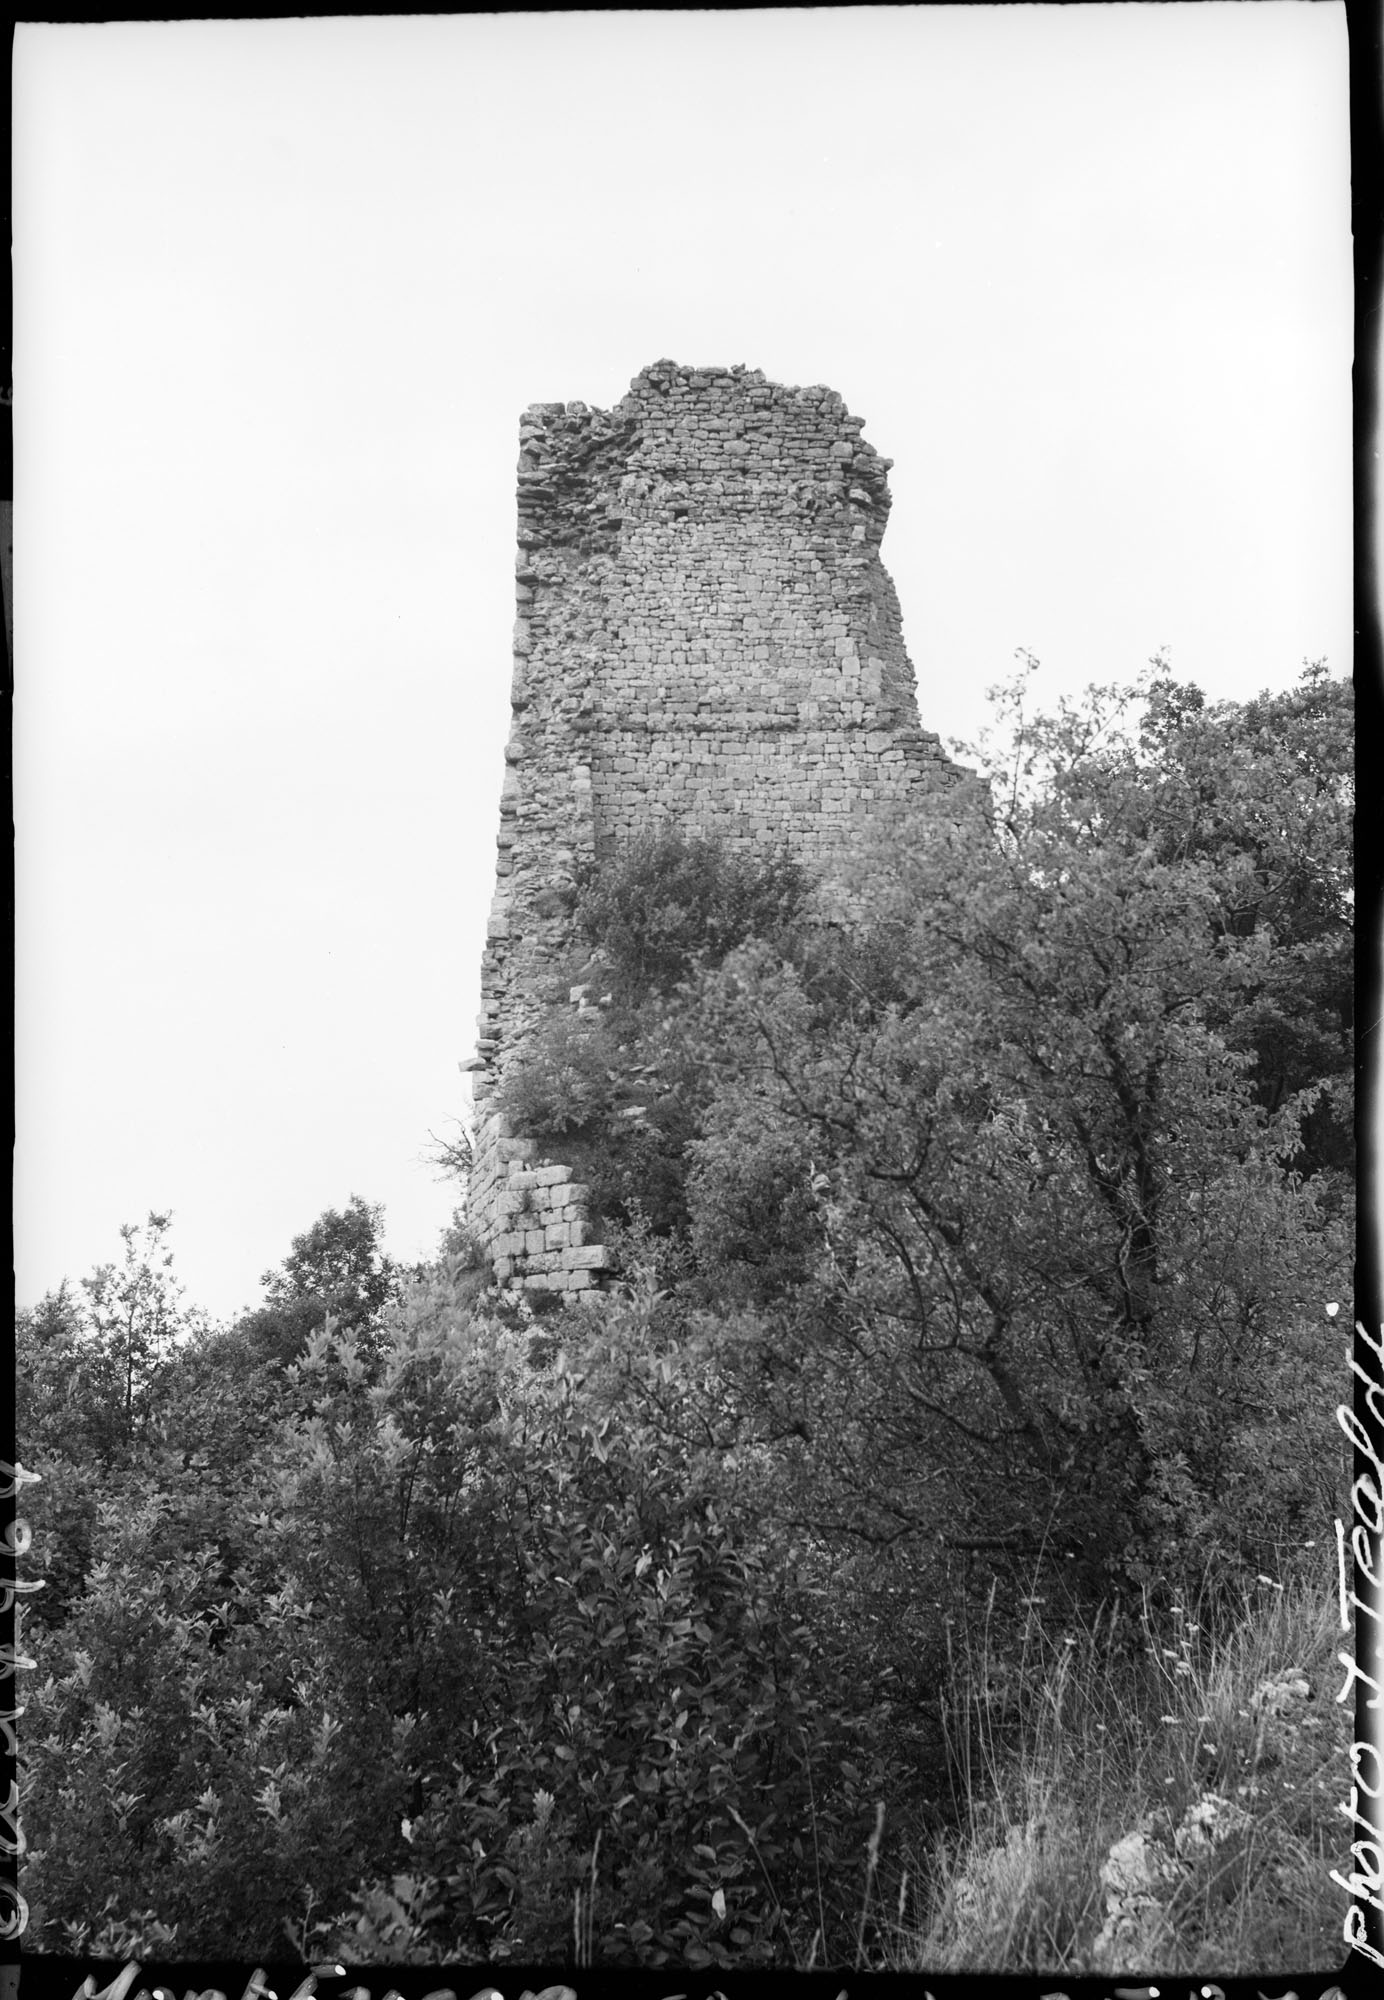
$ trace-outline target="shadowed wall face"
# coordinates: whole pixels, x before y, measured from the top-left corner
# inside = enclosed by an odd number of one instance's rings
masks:
[[[479,1135],[470,1209],[504,1280],[559,1290],[589,1290],[606,1261],[602,1246],[587,1244],[584,1199],[560,1163],[537,1167],[537,1143],[505,1130],[493,1097],[575,948],[571,917],[577,865],[664,821],[720,836],[741,849],[788,844],[810,865],[844,854],[879,810],[963,775],[919,724],[913,671],[903,646],[899,602],[878,554],[890,504],[888,468],[833,390],[775,386],[756,371],[683,368],[665,359],[642,372],[612,412],[575,403],[533,405],[521,420],[513,708],[474,1076]]]

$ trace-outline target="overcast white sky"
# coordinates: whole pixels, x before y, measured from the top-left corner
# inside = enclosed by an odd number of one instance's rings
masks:
[[[1051,691],[1133,675],[1158,647],[1215,697],[1288,686],[1308,655],[1350,671],[1350,263],[1346,29],[1339,5],[1231,4],[911,8],[19,26],[15,48],[18,985],[17,1265],[21,1304],[119,1251],[118,1225],[166,1207],[189,1296],[222,1317],[258,1300],[258,1277],[322,1211],[356,1193],[386,1204],[390,1248],[406,1258],[431,1252],[456,1198],[422,1163],[429,1137],[464,1110],[508,716],[518,415],[538,399],[610,405],[654,358],[758,367],[781,383],[830,383],[896,465],[884,556],[899,589],[925,726],[966,736],[1021,645],[1041,655]]]

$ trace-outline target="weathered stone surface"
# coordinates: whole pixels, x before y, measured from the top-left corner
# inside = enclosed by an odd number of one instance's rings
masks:
[[[694,370],[663,359],[640,373],[610,412],[575,402],[532,405],[520,422],[512,733],[506,756],[496,883],[485,953],[474,1087],[478,1129],[470,1212],[508,1280],[543,1276],[550,1288],[585,1291],[610,1262],[603,1246],[587,1243],[587,1189],[528,1136],[506,1131],[495,1094],[534,1026],[555,1005],[587,1010],[601,1002],[597,986],[565,984],[569,1001],[552,1001],[553,980],[578,962],[571,907],[578,865],[661,823],[717,834],[739,850],[786,842],[811,865],[839,857],[879,811],[964,776],[920,723],[896,594],[878,553],[889,510],[888,467],[831,389],[782,387],[745,368]]]
[[[574,1270],[597,1270],[610,1268],[615,1263],[614,1255],[607,1245],[594,1244],[571,1248],[567,1256],[567,1268]]]

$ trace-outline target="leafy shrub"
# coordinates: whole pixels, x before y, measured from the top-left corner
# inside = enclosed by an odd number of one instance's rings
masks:
[[[26,1616],[44,1626],[59,1626],[65,1621],[80,1596],[92,1564],[97,1525],[98,1505],[91,1463],[75,1465],[70,1459],[49,1452],[41,1460],[40,1482],[26,1502],[26,1514],[35,1540],[28,1567],[30,1577],[44,1584],[27,1602]]]
[[[821,1251],[821,1229],[813,1191],[813,1170],[802,1135],[777,1126],[759,1106],[724,1100],[713,1108],[707,1132],[689,1146],[693,1164],[687,1181],[693,1245],[705,1270],[717,1272],[722,1297],[768,1306],[806,1279]]]
[[[146,1257],[21,1318],[25,1436],[47,1481],[33,1509],[50,1599],[35,1606],[24,1744],[25,1886],[39,1949],[265,1959],[293,1950],[408,1964],[555,1959],[708,1967],[816,1962],[1131,1968],[1148,1947],[1189,1970],[1329,1959],[1339,1934],[1324,1884],[1342,1847],[1344,1712],[1323,1704],[1335,1605],[1320,1581],[1241,1587],[1340,1508],[1349,1467],[1330,1411],[1345,1379],[1343,1327],[1323,1332],[1320,1301],[1342,1297],[1349,1251],[1340,1167],[1349,1127],[1326,1113],[1347,1067],[1348,928],[1340,697],[1313,685],[1303,702],[1245,716],[1166,701],[1157,754],[1100,748],[1080,715],[1031,723],[1006,814],[963,825],[950,799],[860,861],[829,926],[807,925],[797,865],[674,833],[631,844],[583,884],[582,934],[609,966],[610,1006],[554,1015],[507,1086],[518,1129],[559,1138],[639,1283],[593,1313],[488,1295],[479,1248],[454,1231],[435,1270],[405,1290],[359,1200],[297,1241],[260,1314],[169,1348],[173,1295]],[[878,1800],[916,1843],[906,1878],[880,1859]],[[1144,1586],[1143,1616],[1092,1622],[1099,1594]],[[1001,1581],[1037,1560],[1052,1582],[1005,1607]],[[985,1636],[948,1654],[947,1631],[989,1599]],[[1209,1579],[1195,1616],[1177,1587],[1194,1570]]]
[[[856,1821],[839,1762],[861,1756],[862,1728],[832,1696],[832,1676],[778,1552],[746,1536],[713,1471],[649,1419],[644,1392],[653,1384],[676,1403],[685,1392],[643,1347],[648,1330],[635,1309],[615,1310],[598,1332],[580,1313],[555,1329],[560,1351],[543,1369],[529,1367],[525,1336],[418,1308],[375,1386],[352,1385],[348,1341],[324,1342],[304,1362],[324,1387],[283,1501],[293,1522],[300,1593],[323,1605],[314,1627],[354,1705],[343,1711],[371,1792],[396,1768],[408,1842],[399,1859],[417,1896],[402,1896],[388,1871],[359,1888],[356,1915],[337,1919],[343,1947],[364,1923],[396,1951],[441,1957],[543,1960],[569,1952],[577,1891],[584,1895],[598,1958],[646,1963],[753,1964],[790,1954],[815,1878],[811,1824],[824,1870]],[[363,1732],[372,1709],[408,1725],[403,1754]]]
[[[59,1636],[36,1647],[38,1685],[29,1688],[22,1762],[29,1850],[22,1880],[38,1949],[94,1951],[107,1930],[100,1913],[145,1911],[144,1930],[167,1956],[256,1956],[283,1952],[282,1924],[305,1880],[342,1899],[370,1857],[368,1826],[343,1843],[354,1758],[330,1715],[330,1694],[304,1654],[301,1607],[290,1596],[259,1603],[235,1642],[218,1651],[202,1608],[215,1558],[209,1550],[148,1564],[136,1523],[118,1560],[98,1566],[86,1599]]]
[[[687,1043],[676,991],[699,969],[716,966],[749,938],[786,941],[806,903],[809,877],[787,852],[739,855],[717,837],[667,829],[642,835],[587,870],[576,908],[577,928],[594,949],[605,1004],[574,1011],[557,1004],[530,1034],[502,1086],[499,1103],[514,1132],[562,1142],[562,1155],[591,1190],[591,1210],[598,1224],[644,1224],[661,1238],[683,1232],[687,1224],[685,1148],[694,1137],[710,1085],[709,1070]]]
[[[551,1013],[527,1038],[518,1061],[505,1080],[500,1103],[514,1130],[539,1138],[603,1131],[617,1103],[620,1048],[604,1017],[593,1010],[580,1014],[565,1010]]]
[[[554,1011],[530,1035],[501,1089],[499,1104],[514,1130],[536,1138],[559,1140],[561,1156],[589,1190],[589,1211],[598,1227],[643,1218],[661,1236],[686,1226],[684,1149],[695,1133],[708,1082],[693,1049],[680,1044],[676,1014],[649,1002],[643,1009]]]
[[[777,939],[803,911],[808,889],[807,873],[785,848],[765,855],[736,853],[718,838],[673,828],[639,835],[589,873],[580,890],[575,914],[579,928],[604,957],[624,998],[635,1000],[671,991],[699,965],[717,965],[734,949],[751,938]]]

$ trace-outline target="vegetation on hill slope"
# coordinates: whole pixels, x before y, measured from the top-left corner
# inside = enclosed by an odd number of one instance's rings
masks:
[[[515,1118],[589,1173],[625,1275],[599,1308],[503,1294],[460,1220],[432,1267],[405,1274],[381,1252],[379,1211],[356,1199],[297,1238],[256,1310],[220,1329],[182,1303],[163,1216],[125,1234],[125,1258],[20,1316],[20,1457],[39,1473],[23,1733],[24,1888],[37,1949],[415,1963],[837,1964],[1211,1970],[1330,1963],[1345,1907],[1328,1874],[1344,1847],[1344,1713],[1330,1702],[1330,1526],[1347,1468],[1333,1416],[1345,1378],[1350,1199],[1350,735],[1347,691],[1311,668],[1291,695],[1214,708],[1166,678],[1031,718],[1022,677],[1002,703],[988,796],[921,807],[824,885],[780,855],[748,860],[676,831],[617,855],[584,883],[574,977],[600,1004],[558,1015],[510,1086]]]

